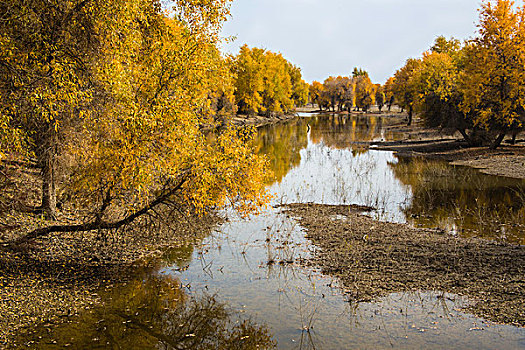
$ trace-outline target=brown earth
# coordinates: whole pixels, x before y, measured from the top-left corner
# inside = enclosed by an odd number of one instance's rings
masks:
[[[288,115],[274,116],[270,117],[260,116],[254,116],[238,115],[232,118],[231,121],[232,124],[238,126],[252,126],[259,127],[267,125],[275,124],[296,118],[298,116],[295,114],[290,114]]]
[[[426,291],[444,291],[469,297],[471,302],[470,311],[491,321],[525,327],[525,247],[474,238],[459,238],[440,231],[413,228],[408,225],[381,222],[358,213],[351,206],[336,206],[309,204],[293,204],[284,209],[289,215],[296,217],[307,233],[307,237],[319,248],[307,264],[321,268],[323,273],[339,278],[344,286],[344,293],[353,301],[367,301],[396,292],[421,290]]]
[[[183,247],[198,243],[218,222],[216,217],[189,218],[181,213],[172,213],[168,219],[169,225],[139,222],[127,229],[114,232],[95,232],[55,234],[36,240],[29,244],[12,248],[7,242],[18,237],[4,233],[0,242],[0,348],[24,347],[24,344],[15,344],[13,339],[23,339],[22,334],[30,332],[38,325],[46,325],[51,328],[55,325],[64,322],[71,322],[79,312],[92,308],[100,303],[98,292],[119,283],[125,283],[134,277],[138,269],[153,268],[162,254],[170,248]]]

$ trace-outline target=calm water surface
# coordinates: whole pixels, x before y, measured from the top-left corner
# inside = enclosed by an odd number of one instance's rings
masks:
[[[430,162],[419,159],[400,159],[390,152],[368,150],[361,144],[368,141],[401,139],[403,135],[382,132],[382,119],[333,116],[314,116],[260,129],[256,145],[259,151],[270,157],[276,181],[268,186],[275,195],[274,203],[262,215],[244,220],[229,212],[224,212],[229,220],[198,246],[167,252],[165,262],[129,285],[110,288],[102,294],[106,305],[84,314],[74,323],[52,330],[42,330],[38,347],[61,348],[67,345],[73,348],[178,348],[213,349],[248,348],[255,343],[261,344],[260,348],[270,348],[274,342],[278,349],[525,349],[525,329],[493,324],[461,311],[469,301],[458,296],[435,291],[393,294],[374,303],[355,303],[345,300],[336,281],[313,270],[300,267],[298,263],[316,250],[304,237],[304,231],[293,219],[281,214],[278,205],[286,203],[362,204],[378,208],[371,215],[382,220],[410,223],[417,226],[438,227],[458,235],[478,235],[493,239],[525,244],[524,215],[525,182],[484,175],[470,169],[453,167],[441,162]]]

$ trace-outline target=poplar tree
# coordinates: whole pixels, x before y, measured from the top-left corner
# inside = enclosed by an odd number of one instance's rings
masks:
[[[485,1],[481,6],[478,36],[470,42],[466,49],[466,62],[461,79],[461,90],[464,95],[462,110],[473,115],[473,124],[482,127],[487,131],[495,134],[492,144],[492,148],[498,147],[507,133],[523,126],[525,116],[525,11],[523,7],[514,10],[514,2],[507,0]]]
[[[0,96],[0,127],[23,137],[42,170],[43,185],[42,208],[50,219],[57,214],[56,201],[59,186],[64,213],[76,213],[71,224],[45,224],[20,240],[28,240],[51,233],[114,229],[128,225],[143,215],[157,215],[159,207],[185,208],[193,213],[204,213],[209,209],[231,204],[242,213],[252,212],[268,200],[263,186],[269,175],[265,159],[254,154],[251,142],[253,131],[228,128],[211,140],[201,129],[209,103],[210,92],[223,84],[225,78],[224,61],[217,49],[222,24],[229,15],[229,0],[179,0],[168,3],[172,8],[167,12],[157,0],[13,0],[0,2]],[[62,169],[60,181],[56,177],[58,168]]]

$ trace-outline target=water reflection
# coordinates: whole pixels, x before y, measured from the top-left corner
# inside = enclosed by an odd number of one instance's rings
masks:
[[[270,162],[273,171],[275,175],[275,180],[280,181],[288,172],[292,168],[296,166],[300,163],[300,150],[306,147],[307,143],[306,127],[306,123],[304,119],[295,119],[285,124],[281,124],[278,128],[274,127],[263,127],[258,130],[258,136],[256,139],[256,148],[258,152],[267,156]]]
[[[413,158],[401,158],[390,152],[370,150],[364,146],[370,141],[381,140],[392,140],[402,137],[397,133],[384,133],[382,117],[351,116],[338,115],[324,116],[319,115],[308,118],[302,118],[287,124],[266,127],[260,130],[259,151],[268,153],[278,175],[270,190],[278,194],[280,203],[309,202],[328,204],[360,204],[377,208],[375,215],[379,219],[398,222],[408,222],[418,226],[441,229],[465,236],[478,236],[515,243],[525,244],[525,181],[481,174],[477,170],[450,166],[446,162]]]
[[[521,244],[525,244],[525,181],[482,174],[475,170],[462,167],[453,167],[443,162],[431,161],[415,158],[400,158],[398,162],[392,162],[390,165],[396,176],[403,184],[410,186],[413,192],[413,198],[409,206],[405,208],[404,213],[408,221],[420,226],[431,227],[439,227],[466,236],[478,236]]]
[[[468,301],[457,296],[434,291],[397,293],[372,303],[345,301],[336,280],[301,266],[315,250],[293,218],[288,217],[277,207],[266,210],[262,215],[244,220],[227,211],[228,221],[196,248],[192,244],[165,253],[163,267],[156,266],[157,273],[148,273],[125,285],[109,288],[101,293],[103,305],[83,314],[72,323],[53,330],[39,329],[39,348],[62,348],[69,344],[70,348],[260,349],[276,346],[280,349],[383,349],[400,348],[511,349],[524,348],[525,329],[496,325],[465,313],[462,309]],[[398,158],[392,153],[364,149],[362,142],[382,139],[391,140],[400,135],[383,133],[381,117],[314,116],[260,129],[257,144],[259,151],[268,155],[276,175],[275,182],[268,188],[277,195],[273,205],[296,202],[312,202],[330,204],[361,204],[378,208],[374,215],[385,220],[408,221],[429,226],[446,225],[468,235],[465,224],[484,227],[489,216],[501,217],[505,207],[517,224],[523,223],[523,182],[480,175],[473,170],[451,167],[444,163]],[[518,226],[512,235],[505,224],[505,239],[523,239],[523,229]]]
[[[352,149],[354,154],[366,152],[367,149],[363,143],[380,140],[395,140],[401,137],[400,133],[386,132],[382,129],[383,119],[377,116],[367,117],[363,116],[332,115],[328,116],[314,115],[307,118],[299,118],[283,124],[265,126],[258,129],[258,136],[256,140],[257,152],[266,155],[269,159],[277,181],[281,181],[291,169],[299,165],[301,160],[300,150],[307,148],[309,140],[314,143],[322,143],[330,148],[341,149]]]
[[[261,216],[243,220],[231,216],[231,220],[223,225],[218,233],[211,239],[206,240],[201,250],[194,255],[194,261],[184,272],[170,267],[160,271],[167,276],[176,276],[193,291],[202,290],[217,294],[220,299],[243,314],[249,315],[256,321],[267,325],[273,335],[279,349],[376,349],[399,348],[407,349],[440,348],[453,344],[455,349],[516,349],[525,335],[524,330],[513,327],[495,325],[465,313],[462,309],[468,301],[455,295],[433,292],[396,293],[372,303],[357,303],[344,299],[337,281],[312,269],[306,269],[300,265],[315,249],[304,236],[304,232],[294,219],[282,214],[278,209],[270,209]]]
[[[115,349],[268,349],[276,347],[267,328],[257,325],[249,320],[240,318],[223,303],[218,302],[214,296],[205,295],[189,297],[183,289],[178,278],[145,274],[143,279],[139,278],[117,287],[110,286],[101,293],[102,305],[84,313],[72,322],[52,330],[43,328],[36,330],[32,341],[26,342],[26,346],[41,349],[61,349],[65,348],[84,349],[100,348]]]
[[[311,118],[310,122],[312,127],[310,138],[314,143],[323,143],[329,147],[337,149],[345,149],[350,148],[355,152],[365,152],[367,149],[358,143],[383,139],[387,136],[383,134],[382,117],[372,116],[368,117],[360,116],[333,115],[335,116],[325,117],[319,116]]]

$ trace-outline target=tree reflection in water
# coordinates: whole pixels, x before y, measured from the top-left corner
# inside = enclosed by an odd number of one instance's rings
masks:
[[[150,276],[145,279],[137,279],[123,285],[111,288],[102,293],[103,305],[86,312],[72,322],[51,330],[44,327],[38,329],[32,337],[35,341],[34,347],[41,349],[62,349],[66,347],[77,349],[97,348],[114,349],[273,349],[275,344],[268,329],[249,320],[243,320],[212,296],[203,295],[195,298],[188,297],[184,292],[179,279],[157,276]]]
[[[525,244],[524,226],[525,220],[525,181],[516,179],[486,175],[476,170],[464,167],[453,167],[442,161],[436,161],[417,158],[398,157],[398,162],[388,163],[395,175],[404,185],[410,186],[414,195],[410,205],[404,209],[407,220],[421,226],[430,227],[439,227],[466,236],[477,236],[521,244]]]
[[[363,143],[383,139],[394,139],[398,136],[392,132],[383,132],[383,121],[382,117],[371,116],[323,115],[315,115],[311,117],[296,119],[283,124],[265,126],[258,129],[258,136],[255,141],[257,151],[267,156],[275,176],[274,180],[280,182],[291,170],[299,165],[301,161],[300,151],[308,146],[308,136],[310,141],[316,144],[322,143],[330,148],[339,149],[351,148],[354,155],[366,153],[368,149]]]

